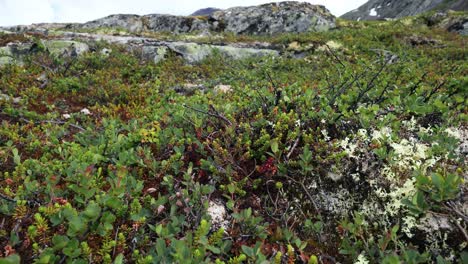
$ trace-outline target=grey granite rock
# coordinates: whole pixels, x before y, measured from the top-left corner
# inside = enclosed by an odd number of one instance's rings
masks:
[[[313,31],[324,31],[336,27],[335,22],[335,18],[325,7],[303,2],[288,1],[284,2],[266,4],[258,6],[242,7],[236,7],[214,12],[208,16],[179,16],[156,14],[142,16],[134,15],[113,15],[76,26],[78,28],[88,29],[109,28],[123,29],[132,32],[150,31],[156,32],[186,33],[203,31],[226,32],[237,34],[251,34],[255,35],[283,33],[295,33]]]
[[[325,7],[302,2],[287,1],[287,2],[273,3],[249,7],[236,7],[221,11],[215,12],[211,17],[216,27],[225,31],[237,34],[251,34],[255,35],[264,34],[271,34],[293,32],[324,31],[335,27],[335,18]]]

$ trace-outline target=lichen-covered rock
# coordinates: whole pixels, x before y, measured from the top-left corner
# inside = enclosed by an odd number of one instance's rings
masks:
[[[121,28],[127,30],[131,32],[140,32],[144,30],[144,25],[141,16],[137,15],[121,14],[112,15],[99,19],[85,23],[79,26],[84,29],[108,28]]]
[[[57,55],[61,55],[76,56],[80,55],[89,50],[89,48],[88,44],[82,42],[67,40],[46,40],[42,42],[45,48],[52,54]]]
[[[35,43],[31,41],[23,42],[12,42],[3,47],[0,47],[0,66],[8,64],[21,64],[24,57],[40,50],[43,49],[52,54],[56,56],[70,56],[75,57],[89,51],[89,47],[86,43],[77,41],[67,40],[43,40],[38,43]]]
[[[160,61],[164,60],[166,56],[169,52],[168,48],[164,46],[143,46],[142,49],[142,56],[147,60],[151,60],[155,63],[159,63]]]
[[[32,45],[32,43],[9,43],[5,46],[0,48],[0,66],[3,66],[9,64],[21,64],[21,57],[28,54],[30,52]]]
[[[170,42],[172,43],[167,43],[167,47],[172,51],[181,56],[189,63],[195,63],[201,61],[216,51],[222,55],[230,58],[237,59],[241,59],[250,57],[273,56],[278,56],[279,52],[275,50],[260,49],[250,48],[239,48],[231,46],[219,46],[213,45],[192,43],[180,42]]]
[[[251,34],[255,35],[266,34],[287,33],[291,32],[296,33],[314,31],[324,31],[336,27],[335,22],[335,18],[325,7],[311,4],[291,1],[274,3],[257,6],[243,7],[236,7],[215,12],[209,16],[179,16],[155,14],[142,16],[134,15],[113,15],[76,26],[79,28],[89,29],[108,28],[120,28],[132,32],[150,31],[157,32],[186,33],[203,31],[228,32],[236,34]]]
[[[155,14],[153,15],[149,15],[142,17],[145,24],[145,31],[162,32],[166,32],[178,34],[179,33],[185,33],[203,31],[208,30],[212,27],[208,22],[207,18],[178,16],[166,15]]]
[[[214,22],[215,27],[224,31],[239,34],[271,34],[291,32],[325,31],[335,27],[335,17],[323,6],[314,5],[304,2],[300,2],[286,1],[288,2],[272,3],[258,6],[246,7],[236,7],[221,11],[215,12],[211,17]]]

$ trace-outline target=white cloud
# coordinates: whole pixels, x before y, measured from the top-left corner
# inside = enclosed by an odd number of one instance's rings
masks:
[[[263,0],[156,0],[0,0],[0,26],[37,23],[42,22],[85,22],[106,16],[112,14],[122,13],[131,14],[142,14],[161,13],[183,15],[187,15],[201,8],[210,7],[227,8],[235,6],[256,5],[271,2],[279,2],[281,1]],[[347,1],[339,0],[309,0],[308,2],[325,5],[334,14],[338,16],[363,4],[367,0],[351,0]]]

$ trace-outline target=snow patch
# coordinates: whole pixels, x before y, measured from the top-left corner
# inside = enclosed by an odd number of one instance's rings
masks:
[[[372,8],[369,13],[370,16],[377,16],[378,15],[376,9],[377,8]]]

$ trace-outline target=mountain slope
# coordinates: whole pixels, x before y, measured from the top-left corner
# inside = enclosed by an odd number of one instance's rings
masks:
[[[353,20],[375,20],[389,18],[398,18],[415,15],[432,10],[454,10],[461,11],[468,10],[468,1],[462,0],[370,0],[365,4],[358,8],[343,15],[342,18]]]
[[[193,16],[209,16],[213,14],[213,13],[217,11],[221,11],[221,9],[216,8],[212,8],[210,7],[208,8],[200,9],[190,15]]]

